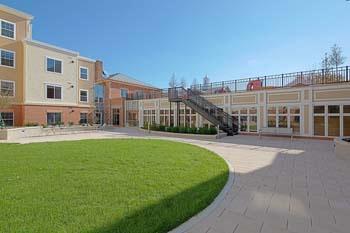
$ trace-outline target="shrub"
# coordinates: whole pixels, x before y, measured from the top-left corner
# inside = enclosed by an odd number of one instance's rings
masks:
[[[198,129],[195,127],[190,127],[192,128],[187,128],[189,129],[189,133],[196,134],[198,133]]]
[[[165,131],[166,127],[163,125],[159,125],[158,127],[159,131]]]
[[[217,134],[217,128],[215,127],[210,127],[209,132],[209,133],[213,135]]]
[[[208,134],[209,133],[209,129],[206,127],[200,127],[199,130],[199,134]]]
[[[187,133],[187,128],[182,126],[180,127],[179,128],[179,133]]]
[[[176,126],[172,128],[172,132],[177,133],[179,133],[179,127]]]
[[[29,122],[25,124],[25,127],[28,127],[39,126],[39,123],[33,122]]]

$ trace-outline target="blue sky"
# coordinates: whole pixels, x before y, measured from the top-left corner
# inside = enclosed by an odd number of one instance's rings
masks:
[[[106,71],[110,73],[119,72],[127,74],[145,82],[161,87],[167,87],[169,78],[175,72],[177,79],[185,78],[189,85],[195,77],[199,82],[206,73],[212,81],[227,80],[262,75],[274,74],[319,68],[321,58],[335,42],[342,47],[348,63],[350,63],[350,3],[343,0],[253,0],[247,1],[239,0],[128,0],[122,1],[114,0],[62,0],[58,1],[36,0],[9,0],[1,3],[31,14],[35,17],[33,24],[33,38],[48,43],[80,52],[81,55],[104,61]]]

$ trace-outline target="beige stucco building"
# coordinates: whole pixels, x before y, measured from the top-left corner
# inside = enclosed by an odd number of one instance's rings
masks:
[[[0,4],[0,19],[1,23],[0,48],[1,55],[0,74],[1,102],[0,109],[1,115],[7,126],[18,126],[28,124],[48,124],[67,123],[76,124],[88,121],[86,120],[93,115],[94,106],[93,87],[96,75],[95,70],[96,61],[91,59],[80,56],[78,52],[72,51],[45,43],[32,40],[32,16]]]

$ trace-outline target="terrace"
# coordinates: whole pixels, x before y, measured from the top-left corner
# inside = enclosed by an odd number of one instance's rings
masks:
[[[292,88],[316,85],[322,85],[342,83],[350,83],[350,73],[349,66],[344,66],[342,67],[325,69],[321,69],[308,71],[304,71],[274,75],[263,76],[225,81],[208,83],[209,84],[203,84],[193,85],[189,88],[201,95],[223,94],[228,93],[233,93],[266,90],[286,88]],[[132,92],[128,93],[127,99],[132,100],[166,98],[168,97],[168,88],[164,88],[146,94],[134,93]]]

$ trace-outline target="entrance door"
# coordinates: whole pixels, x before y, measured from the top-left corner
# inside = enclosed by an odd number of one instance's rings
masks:
[[[113,108],[112,111],[112,124],[118,126],[120,125],[120,109],[118,108]]]

